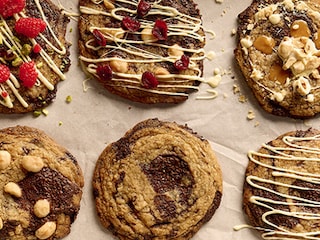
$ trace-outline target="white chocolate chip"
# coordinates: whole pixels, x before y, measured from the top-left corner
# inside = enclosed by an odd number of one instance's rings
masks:
[[[314,94],[308,94],[307,97],[307,101],[310,102],[314,102]]]
[[[4,150],[1,150],[0,153],[0,170],[3,170],[7,168],[10,164],[11,160],[11,156],[9,152]]]
[[[155,42],[159,40],[152,34],[152,29],[150,28],[144,28],[141,32],[141,36],[142,40],[146,43]]]
[[[38,172],[44,167],[44,163],[42,159],[42,158],[35,156],[24,156],[21,161],[21,164],[24,169],[30,172]]]
[[[258,81],[264,78],[264,75],[260,70],[254,69],[251,74],[250,76],[253,80]]]
[[[118,60],[111,60],[109,64],[110,64],[110,66],[114,72],[125,73],[127,72],[129,68],[128,67],[128,63],[124,61]]]
[[[47,216],[50,212],[50,203],[49,201],[45,199],[40,199],[42,200],[39,200],[35,203],[34,208],[34,213],[38,218],[42,218]]]
[[[47,239],[53,235],[56,230],[56,223],[54,222],[47,222],[39,228],[35,233],[36,237],[40,239]]]
[[[281,14],[273,14],[269,16],[269,20],[272,24],[276,25],[277,24],[281,21]]]
[[[11,182],[7,183],[4,187],[4,191],[7,193],[8,193],[13,196],[18,197],[18,198],[22,196],[22,193],[21,188],[17,184],[13,182]]]
[[[1,217],[0,218],[0,231],[3,227],[3,221]]]

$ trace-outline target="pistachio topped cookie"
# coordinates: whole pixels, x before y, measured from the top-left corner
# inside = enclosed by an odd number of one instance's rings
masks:
[[[127,240],[133,239],[182,240],[190,239],[200,228],[204,224],[209,221],[220,204],[222,193],[222,174],[217,160],[209,142],[195,134],[190,128],[171,122],[164,122],[157,119],[149,119],[139,123],[126,133],[124,137],[106,147],[97,161],[93,179],[94,196],[96,203],[97,212],[102,224],[112,232],[120,239]]]
[[[263,239],[293,239],[297,240],[312,239],[319,239],[320,223],[320,211],[319,207],[320,203],[319,185],[320,177],[319,173],[320,167],[320,131],[313,129],[309,129],[305,131],[300,130],[286,133],[267,143],[262,145],[258,151],[252,151],[248,152],[249,162],[246,172],[246,177],[243,194],[243,208],[249,219],[251,224],[259,230]]]
[[[59,145],[55,142],[42,131],[37,129],[25,126],[17,126],[0,130],[0,240],[34,240],[41,239],[54,240],[61,239],[70,233],[71,225],[75,220],[80,208],[80,203],[84,181],[81,169],[73,155],[63,147]]]
[[[64,72],[68,70],[70,64],[69,55],[69,45],[66,41],[65,35],[69,18],[62,13],[62,11],[49,0],[2,0],[0,4],[0,15],[1,19],[0,30],[0,113],[25,113],[40,109],[46,106],[56,98],[57,84],[65,78]]]
[[[248,84],[261,106],[268,112],[276,115],[293,117],[294,118],[308,118],[313,116],[320,111],[320,75],[319,71],[320,61],[320,19],[319,14],[320,6],[318,1],[306,0],[270,0],[262,1],[254,0],[251,5],[238,16],[239,23],[238,30],[238,45],[235,51],[235,56],[238,64]]]
[[[205,38],[200,14],[196,4],[191,0],[163,0],[159,1],[149,0],[135,0],[131,1],[119,0],[106,0],[102,1],[80,0],[79,41],[80,58],[84,71],[94,77],[110,92],[136,102],[149,103],[178,103],[184,101],[188,98],[189,93],[197,90],[203,73],[204,50]]]

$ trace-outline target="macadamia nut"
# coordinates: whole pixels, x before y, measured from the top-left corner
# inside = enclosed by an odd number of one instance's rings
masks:
[[[42,158],[35,156],[24,156],[21,162],[22,167],[26,170],[30,172],[38,172],[44,167],[44,163],[42,159]]]

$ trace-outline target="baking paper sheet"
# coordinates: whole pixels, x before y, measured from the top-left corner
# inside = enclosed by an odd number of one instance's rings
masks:
[[[104,240],[113,239],[112,235],[101,226],[96,216],[92,193],[91,180],[96,160],[106,145],[121,138],[126,131],[142,120],[156,117],[161,120],[174,121],[180,124],[186,124],[209,141],[217,156],[223,171],[224,185],[222,202],[211,221],[204,225],[193,239],[198,240],[218,239],[223,240],[249,240],[260,239],[259,234],[249,229],[234,232],[233,227],[247,222],[241,208],[242,190],[248,150],[257,150],[261,144],[267,142],[288,131],[312,127],[319,128],[319,121],[317,117],[307,121],[303,121],[273,116],[264,112],[258,105],[248,88],[243,82],[243,78],[237,69],[233,55],[236,37],[232,32],[236,27],[237,15],[250,4],[252,0],[225,0],[221,3],[211,0],[195,0],[198,4],[203,16],[205,29],[214,31],[215,37],[211,40],[211,34],[207,36],[206,52],[213,52],[215,56],[211,61],[205,60],[205,79],[213,77],[213,71],[217,68],[223,72],[222,80],[216,90],[218,95],[215,99],[207,100],[199,100],[195,98],[207,95],[206,91],[211,88],[206,84],[202,84],[199,92],[191,95],[187,101],[178,105],[146,105],[133,103],[110,94],[94,81],[86,79],[78,64],[77,41],[77,20],[71,20],[67,37],[72,43],[71,51],[72,65],[67,75],[67,79],[59,84],[57,97],[54,103],[47,108],[49,112],[48,117],[43,115],[33,119],[32,114],[20,115],[1,115],[0,124],[1,128],[18,125],[26,125],[38,128],[43,130],[60,144],[66,147],[78,160],[83,170],[85,178],[85,183],[81,209],[77,219],[72,226],[72,231],[66,240]],[[68,10],[72,12],[78,12],[78,0],[61,0],[61,4]],[[247,120],[248,111],[253,111],[255,116],[254,120]],[[239,102],[240,95],[244,95],[248,99],[243,103]],[[234,85],[239,86],[240,93],[233,93]],[[65,98],[72,95],[72,102],[67,104]]]

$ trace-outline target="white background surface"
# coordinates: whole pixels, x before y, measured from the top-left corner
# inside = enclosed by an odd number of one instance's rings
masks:
[[[224,187],[222,203],[212,219],[192,239],[199,240],[217,239],[222,240],[247,240],[260,239],[258,234],[250,230],[233,231],[233,226],[246,223],[241,207],[242,188],[245,169],[248,161],[246,154],[248,150],[257,150],[262,143],[270,141],[285,132],[297,129],[306,129],[310,127],[319,128],[319,121],[317,117],[307,121],[303,121],[273,116],[264,112],[257,104],[256,100],[252,96],[236,66],[233,56],[236,38],[231,33],[232,29],[236,28],[236,16],[250,4],[252,0],[226,0],[219,4],[212,0],[196,0],[203,15],[204,25],[207,30],[213,30],[216,34],[215,39],[210,40],[208,35],[206,51],[214,51],[217,55],[212,61],[206,60],[205,65],[205,78],[212,77],[215,67],[232,72],[223,76],[220,85],[215,89],[219,94],[215,100],[195,100],[199,96],[206,95],[207,84],[202,84],[199,92],[191,95],[188,101],[178,105],[159,106],[133,103],[110,94],[94,81],[87,81],[88,91],[83,91],[83,83],[86,77],[82,72],[78,64],[77,41],[77,22],[72,19],[69,27],[73,31],[66,36],[72,43],[71,51],[72,65],[67,75],[67,80],[59,84],[56,101],[48,107],[49,115],[33,118],[31,114],[21,115],[0,115],[0,128],[18,125],[26,125],[42,129],[57,142],[67,148],[78,160],[83,170],[85,177],[85,184],[81,208],[79,215],[72,227],[72,232],[65,240],[105,240],[114,238],[102,228],[96,216],[94,202],[92,196],[91,180],[95,162],[106,145],[121,138],[126,131],[142,120],[156,117],[161,120],[174,121],[180,124],[186,124],[205,138],[209,140],[217,156],[223,171]],[[78,0],[61,0],[62,5],[73,12],[78,12]],[[239,85],[241,92],[249,99],[245,104],[238,101],[239,94],[234,94],[232,90],[234,84]],[[253,110],[256,116],[255,120],[247,121],[247,114],[249,110]],[[72,95],[73,101],[68,104],[64,101],[68,95]]]

